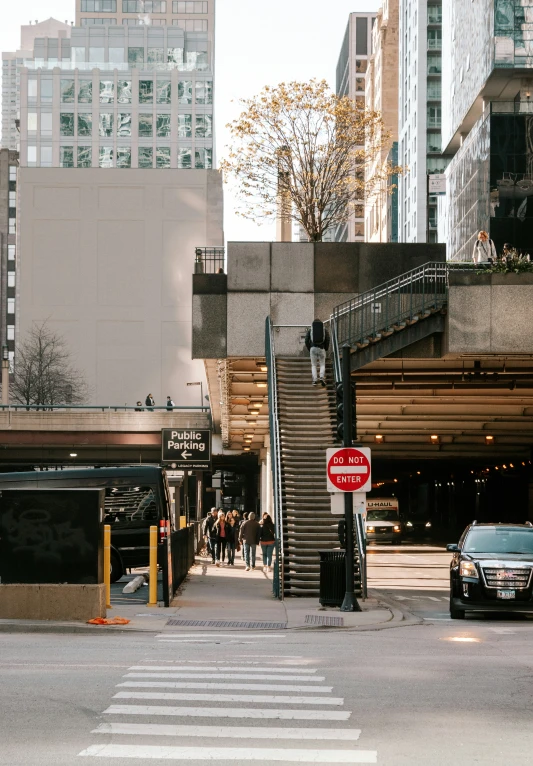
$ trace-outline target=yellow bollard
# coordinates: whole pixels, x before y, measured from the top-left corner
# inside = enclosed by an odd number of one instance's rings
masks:
[[[158,543],[157,536],[158,530],[156,526],[151,526],[149,543],[150,547],[149,562],[149,601],[147,605],[149,607],[157,607],[157,547]]]
[[[106,609],[111,609],[110,596],[111,598],[111,587],[110,589],[111,581],[111,525],[104,525],[104,583],[105,587]]]

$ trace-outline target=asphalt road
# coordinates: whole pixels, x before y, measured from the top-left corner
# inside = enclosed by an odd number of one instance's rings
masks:
[[[533,621],[505,619],[447,621],[444,601],[431,601],[446,597],[447,553],[405,545],[398,551],[380,548],[372,555],[371,581],[425,620],[419,625],[353,633],[335,630],[260,632],[181,631],[161,637],[155,634],[99,635],[41,634],[0,634],[0,766],[73,766],[98,758],[98,763],[120,765],[156,761],[232,764],[311,763],[376,763],[382,766],[501,766],[530,766],[532,742]]]

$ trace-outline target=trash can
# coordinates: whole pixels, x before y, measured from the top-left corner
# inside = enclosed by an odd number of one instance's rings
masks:
[[[324,606],[341,606],[344,599],[346,587],[346,575],[345,550],[327,550],[325,551],[319,551],[320,559],[320,577],[319,600],[320,604]]]

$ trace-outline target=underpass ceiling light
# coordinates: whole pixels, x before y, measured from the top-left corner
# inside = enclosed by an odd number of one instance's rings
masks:
[[[77,453],[73,452],[71,454],[70,452],[70,457],[73,457],[71,458],[77,457]]]
[[[248,446],[246,447],[245,448],[244,446],[243,451],[246,452],[250,451],[250,447]]]
[[[487,445],[495,443],[494,442],[494,436],[492,435],[486,435],[485,437],[485,441]]]
[[[384,440],[384,436],[381,434],[376,434],[374,438],[376,443],[382,443]]]
[[[431,443],[435,443],[434,444],[439,442],[439,436],[435,434],[431,434],[433,435],[430,435],[430,439]]]
[[[267,387],[267,383],[265,382],[266,383],[261,382],[257,382],[256,385],[259,388],[265,388]]]

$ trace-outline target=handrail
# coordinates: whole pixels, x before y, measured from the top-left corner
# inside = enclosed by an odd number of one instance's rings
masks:
[[[332,359],[335,383],[338,384],[342,382],[342,376],[340,355],[340,351],[338,343],[337,326],[334,316],[332,314],[330,321],[332,352]]]
[[[12,403],[10,404],[0,404],[0,411],[31,411],[33,412],[81,410],[108,412],[150,412],[157,411],[158,413],[165,412],[172,413],[172,411],[192,411],[209,412],[210,407],[206,405],[176,406],[169,408],[165,406],[155,406],[151,407],[146,405],[138,406],[116,405],[85,405],[63,404],[54,405],[50,404],[29,405],[29,404]]]
[[[281,470],[281,448],[276,371],[276,363],[272,321],[268,316],[265,323],[265,353],[267,368],[268,386],[269,423],[274,509],[276,536],[276,558],[273,582],[273,591],[275,596],[281,600],[284,600],[284,545],[282,491]]]

